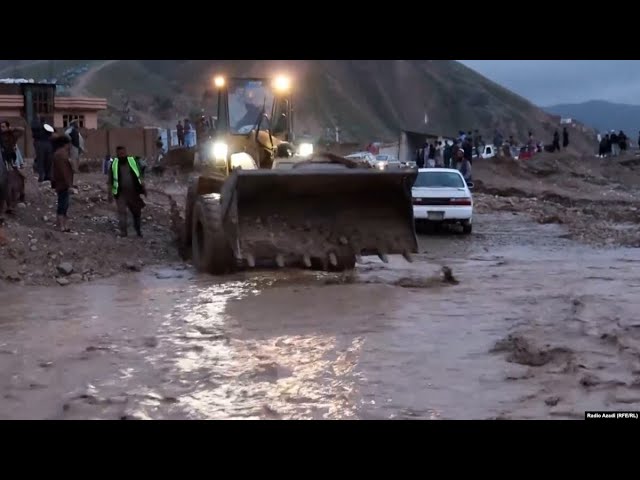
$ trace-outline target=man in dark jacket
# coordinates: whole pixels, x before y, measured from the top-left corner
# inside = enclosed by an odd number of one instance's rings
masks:
[[[618,135],[618,143],[620,150],[621,154],[625,154],[624,153],[627,149],[627,137],[625,133],[621,130],[620,131]]]
[[[38,182],[50,181],[51,179],[52,158],[53,152],[50,140],[52,133],[45,129],[45,123],[44,119],[36,119],[32,125],[32,134],[34,143],[35,151],[34,169],[38,175]]]
[[[81,151],[80,138],[80,133],[78,124],[77,120],[72,121],[68,130],[71,141],[71,162],[75,173],[79,173],[79,164]]]
[[[616,131],[612,131],[609,138],[610,139],[611,147],[611,155],[615,157],[619,154],[619,140],[618,135],[614,132]]]
[[[445,144],[443,152],[443,156],[444,164],[445,168],[450,168],[452,156],[452,145],[450,145],[448,141],[445,140]]]
[[[565,149],[568,147],[569,143],[569,134],[566,126],[563,129],[563,141],[562,145]]]
[[[473,160],[473,147],[472,140],[470,136],[467,136],[464,141],[462,145],[462,149],[464,153],[464,159],[468,160],[471,164]]]
[[[553,135],[552,150],[553,152],[560,151],[561,147],[560,146],[559,132],[556,130]]]
[[[116,199],[118,212],[120,236],[125,237],[128,235],[127,214],[129,210],[133,217],[134,227],[138,236],[142,238],[141,225],[141,214],[145,204],[140,195],[147,195],[142,179],[139,167],[134,157],[127,155],[126,148],[122,146],[118,146],[116,150],[116,158],[114,158],[108,176],[109,202],[112,202],[114,197]]]
[[[69,232],[68,219],[67,215],[70,201],[70,190],[73,186],[74,174],[70,159],[71,151],[71,139],[66,135],[55,135],[51,137],[52,160],[51,177],[51,186],[56,192],[58,198],[56,211],[57,219],[57,227],[64,232]]]

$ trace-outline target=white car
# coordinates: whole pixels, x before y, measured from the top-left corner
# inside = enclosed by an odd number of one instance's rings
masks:
[[[369,152],[363,151],[365,152],[357,152],[349,155],[344,158],[365,162],[367,163],[372,167],[376,167],[377,163],[378,163],[375,156]]]
[[[383,170],[390,169],[394,169],[401,168],[402,166],[399,160],[393,156],[384,154],[380,154],[375,156],[377,164],[376,167]]]
[[[413,209],[416,228],[430,223],[447,224],[461,224],[464,234],[472,233],[473,199],[470,189],[474,187],[471,181],[468,185],[459,170],[442,168],[426,168],[418,170],[418,175],[412,189]]]

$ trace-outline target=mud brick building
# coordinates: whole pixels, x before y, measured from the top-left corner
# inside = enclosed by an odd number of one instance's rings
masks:
[[[12,122],[22,118],[24,124],[30,125],[33,118],[43,117],[46,122],[57,128],[65,128],[72,120],[77,120],[81,127],[89,130],[98,128],[98,113],[108,107],[106,98],[86,97],[66,97],[56,96],[56,85],[49,83],[36,83],[32,81],[24,80],[5,79],[0,81],[0,119],[6,119]]]

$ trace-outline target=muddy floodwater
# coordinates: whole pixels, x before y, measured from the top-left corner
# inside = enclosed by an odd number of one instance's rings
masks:
[[[636,250],[595,250],[569,241],[560,225],[536,225],[518,214],[478,215],[473,236],[438,234],[420,237],[421,253],[411,265],[399,257],[386,264],[367,256],[354,275],[321,274],[305,271],[252,271],[221,279],[198,275],[188,268],[156,268],[96,282],[60,287],[2,287],[0,300],[0,418],[101,419],[407,419],[584,418],[584,410],[637,410],[640,405],[640,253]],[[442,283],[439,270],[448,265],[459,283]]]

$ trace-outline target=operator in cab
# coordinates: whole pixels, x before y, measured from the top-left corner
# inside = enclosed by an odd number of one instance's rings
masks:
[[[235,128],[236,131],[248,126],[254,127],[257,123],[262,112],[265,100],[264,93],[260,87],[256,87],[249,85],[244,86],[243,104],[246,112],[242,118],[236,123]],[[263,118],[260,128],[262,130],[267,128],[266,120]]]

